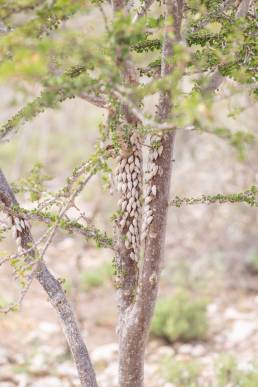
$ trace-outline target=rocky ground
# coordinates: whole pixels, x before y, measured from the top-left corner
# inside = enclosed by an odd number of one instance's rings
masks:
[[[79,386],[74,365],[70,357],[55,314],[49,305],[44,294],[37,284],[33,284],[20,312],[12,313],[0,317],[0,387],[11,387],[15,386],[24,387],[66,387]],[[165,358],[174,359],[186,362],[198,361],[202,368],[198,381],[198,386],[215,386],[214,368],[217,360],[223,353],[233,354],[237,359],[238,363],[243,365],[248,364],[258,357],[258,331],[257,327],[258,311],[258,290],[247,291],[231,284],[218,291],[210,292],[208,308],[209,330],[208,337],[202,342],[168,344],[152,337],[149,342],[146,359],[146,386],[157,387],[182,386],[167,382],[162,369],[162,363]],[[76,288],[76,261],[72,257],[77,242],[71,238],[61,238],[49,251],[48,258],[49,266],[60,276],[66,276],[73,271],[68,293],[73,303],[82,328],[83,334],[89,348],[93,362],[96,368],[100,387],[117,387],[117,340],[115,332],[116,317],[115,292],[109,280],[101,286],[85,291],[81,290],[75,295],[71,289]],[[81,246],[79,253],[82,266],[89,268],[97,264],[104,263],[110,258],[108,253],[89,248],[84,250]],[[10,294],[10,279],[7,271],[5,276],[1,275],[1,294]],[[171,285],[163,277],[161,292],[167,292]]]

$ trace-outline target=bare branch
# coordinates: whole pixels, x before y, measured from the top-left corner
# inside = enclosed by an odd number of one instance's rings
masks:
[[[136,14],[133,19],[133,23],[137,22],[139,19],[145,15],[146,15],[147,12],[154,2],[154,0],[145,0],[142,5],[140,9]]]
[[[39,260],[36,266],[35,276],[48,295],[51,303],[56,310],[61,321],[69,346],[74,357],[81,383],[82,386],[87,387],[97,387],[97,384],[94,370],[91,363],[88,352],[82,337],[71,307],[60,284],[51,273],[50,273],[43,260]],[[8,208],[18,205],[13,193],[5,178],[3,173],[0,169],[0,201]],[[21,245],[25,250],[34,244],[29,228],[27,227],[21,232]],[[31,257],[28,259],[34,261],[38,255],[36,249],[30,251],[29,256]]]
[[[96,106],[102,108],[108,108],[109,105],[107,101],[102,97],[98,95],[84,92],[83,92],[79,94],[79,97]]]
[[[148,118],[142,113],[140,109],[137,108],[130,99],[123,95],[118,91],[117,90],[113,90],[113,95],[118,98],[118,100],[122,103],[127,106],[127,107],[137,120],[141,122],[143,126],[148,128],[152,128],[153,131],[164,130],[173,130],[177,127],[171,123],[167,122],[159,122]]]

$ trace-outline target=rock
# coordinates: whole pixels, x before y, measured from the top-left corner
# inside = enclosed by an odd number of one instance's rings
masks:
[[[174,349],[170,346],[161,346],[163,347],[159,347],[157,351],[160,358],[161,355],[162,356],[173,356],[175,353]]]
[[[48,372],[48,367],[46,355],[42,353],[37,353],[31,360],[30,368],[30,372],[34,373],[45,372],[43,371]]]
[[[0,366],[1,366],[8,363],[8,355],[6,350],[2,348],[0,348]]]
[[[77,372],[75,368],[72,363],[71,363],[65,362],[67,363],[59,364],[57,367],[56,371],[58,375],[58,376],[63,377],[71,377],[76,378],[77,376]]]
[[[203,345],[199,344],[198,344],[194,346],[193,346],[191,354],[194,356],[199,357],[203,356],[205,352],[205,347]]]
[[[241,361],[243,362],[239,362],[237,366],[237,369],[243,372],[250,373],[248,372],[253,372],[254,370],[254,365],[249,362],[245,361]]]
[[[98,377],[98,382],[101,387],[114,387],[118,385],[118,366],[116,360],[115,362],[111,362],[108,366]]]
[[[231,307],[226,308],[224,312],[224,318],[228,320],[230,319],[235,320],[240,318],[241,320],[241,313],[239,313],[235,308],[230,306]]]
[[[27,387],[29,383],[28,382],[28,375],[23,374],[20,374],[16,375],[16,377],[18,382],[18,386],[21,387]]]
[[[41,379],[32,383],[31,382],[31,387],[68,387],[68,384],[62,380],[57,379],[59,378],[53,377],[44,377],[46,378],[41,378]]]
[[[245,340],[253,334],[257,327],[256,322],[252,321],[248,321],[239,320],[235,321],[228,335],[228,339],[232,345],[237,344]]]
[[[189,344],[185,344],[181,345],[178,349],[178,352],[181,354],[191,354],[193,349],[193,346]]]
[[[98,347],[93,351],[92,356],[92,360],[93,362],[106,361],[108,362],[111,361],[118,352],[118,347],[117,343],[113,343]]]
[[[57,244],[57,248],[64,250],[71,248],[73,248],[75,244],[75,240],[72,238],[68,238],[70,237],[63,239],[62,241]]]
[[[213,316],[217,314],[218,310],[218,304],[216,303],[210,303],[207,308],[207,312],[209,316]]]
[[[44,341],[49,340],[49,336],[56,334],[60,332],[60,329],[58,325],[56,324],[50,323],[46,321],[42,321],[39,325],[37,329],[30,332],[26,338],[25,341],[25,343],[30,343],[34,341],[38,342],[39,341]]]
[[[224,318],[227,320],[254,320],[255,318],[255,314],[253,313],[244,313],[240,312],[236,309],[233,307],[228,307],[224,312]]]
[[[39,324],[39,329],[43,332],[50,335],[51,334],[53,334],[59,332],[60,330],[58,326],[58,325],[52,323],[46,322],[48,321],[44,321]]]

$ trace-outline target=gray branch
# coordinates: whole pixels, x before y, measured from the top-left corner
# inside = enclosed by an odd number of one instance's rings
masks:
[[[98,95],[90,93],[83,92],[79,94],[79,97],[96,106],[102,108],[108,108],[108,102],[102,97]]]
[[[147,12],[154,2],[154,0],[145,0],[142,5],[141,7],[134,17],[133,20],[134,23],[138,21],[141,18],[146,15]]]
[[[52,305],[55,309],[61,321],[64,333],[71,351],[73,355],[78,372],[81,384],[84,387],[97,387],[97,384],[95,374],[86,346],[84,342],[79,328],[73,313],[73,311],[60,284],[56,278],[50,273],[43,260],[39,260],[36,267],[35,276],[47,294]],[[0,168],[0,201],[6,208],[11,210],[12,206],[19,205],[3,173]],[[21,244],[24,249],[29,251],[28,256],[29,254],[28,262],[36,261],[38,254],[35,248],[30,249],[30,246],[35,246],[31,233],[28,227],[21,232]]]

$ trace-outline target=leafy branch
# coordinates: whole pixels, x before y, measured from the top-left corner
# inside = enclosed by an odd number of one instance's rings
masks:
[[[208,205],[212,204],[237,203],[245,203],[253,207],[258,206],[258,202],[257,197],[258,189],[256,186],[252,186],[247,190],[243,192],[237,193],[226,194],[206,195],[202,195],[198,197],[181,197],[177,196],[169,202],[169,206],[181,207],[185,205],[208,204]]]
[[[50,81],[40,95],[31,102],[26,105],[16,114],[0,127],[0,139],[6,137],[11,132],[34,118],[39,114],[43,112],[48,108],[55,108],[64,100],[73,98],[86,90],[93,91],[96,86],[98,85],[96,80],[92,79],[85,73],[79,73],[78,76],[72,75],[71,77],[69,73],[67,73],[55,80]]]

